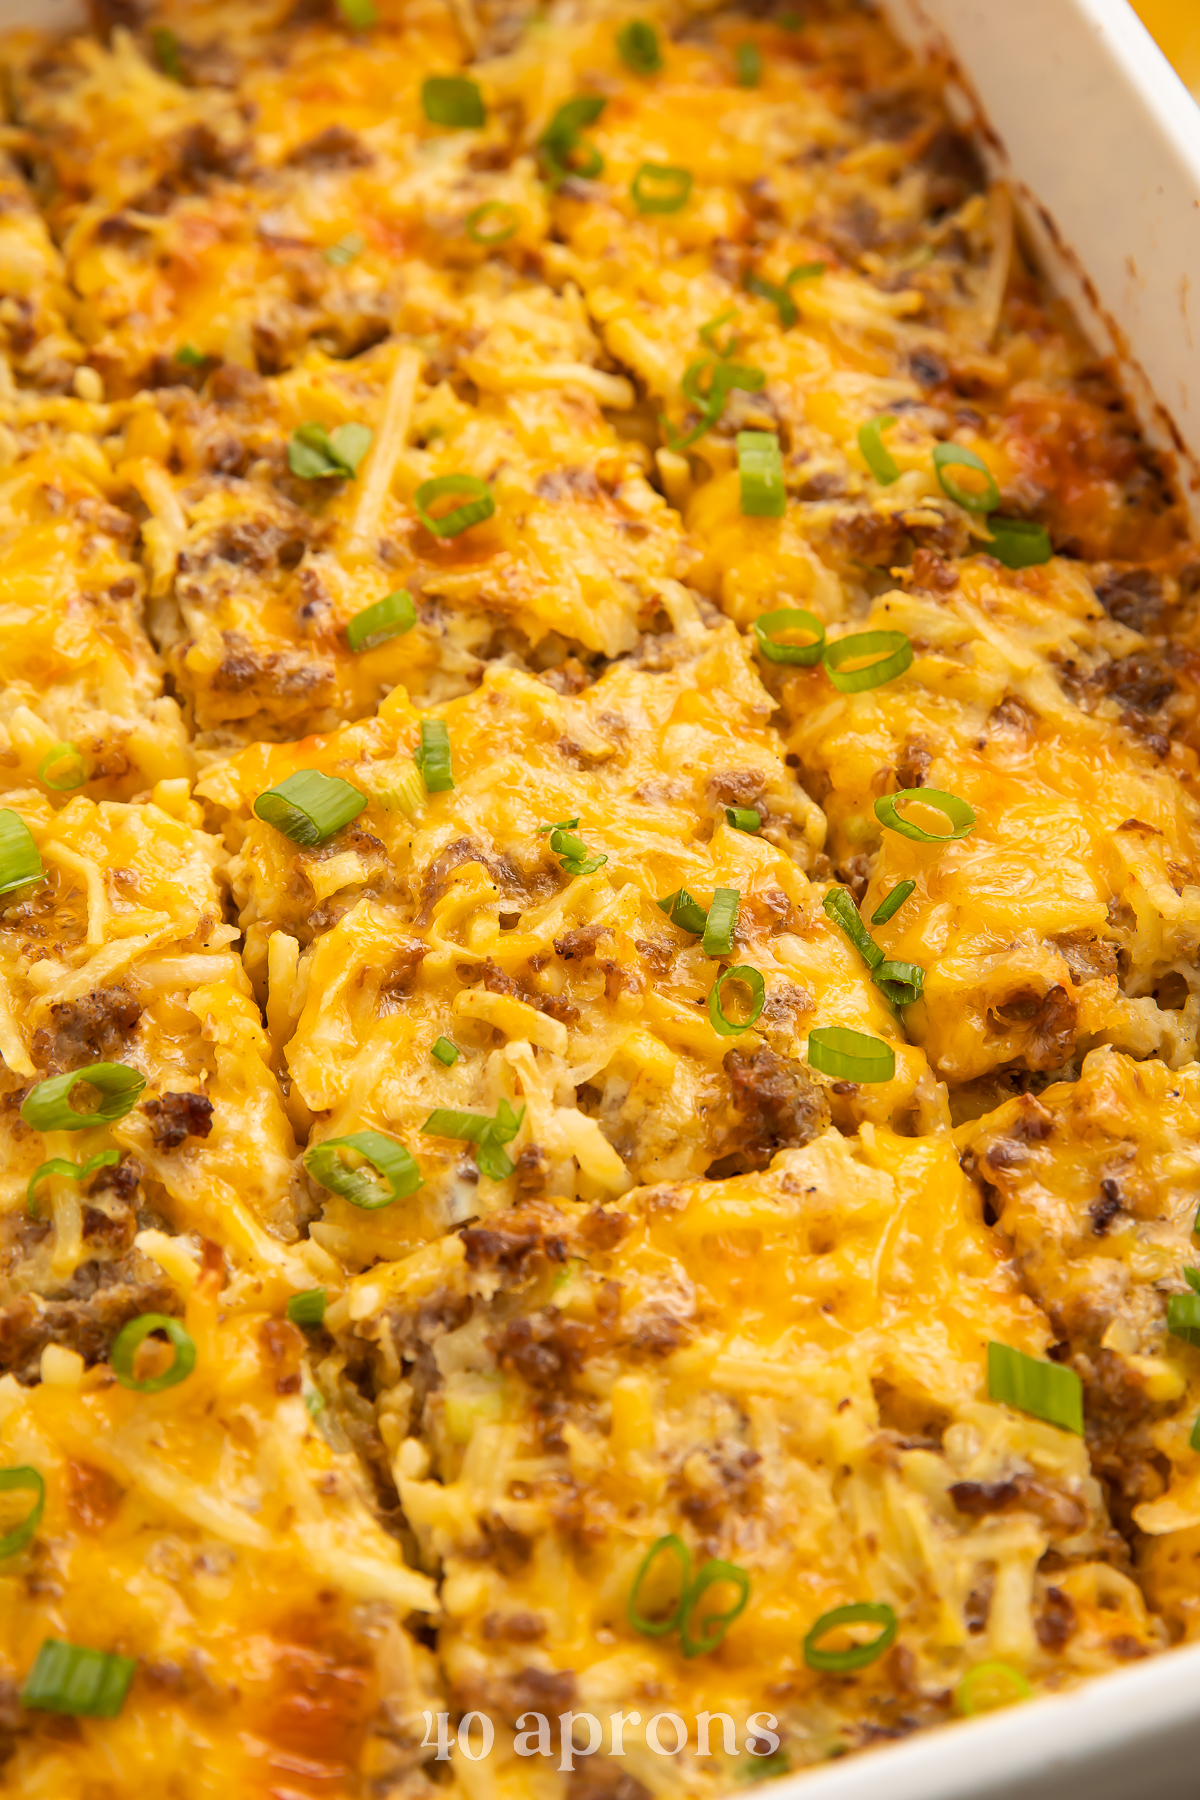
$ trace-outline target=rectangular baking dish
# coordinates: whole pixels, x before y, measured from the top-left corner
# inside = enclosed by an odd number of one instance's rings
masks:
[[[1147,433],[1173,460],[1181,487],[1200,525],[1200,110],[1125,0],[878,0],[897,32],[920,54],[946,58],[955,74],[951,100],[962,117],[979,125],[995,173],[1011,182],[1028,240],[1101,352],[1116,354]],[[1145,1800],[1193,1789],[1200,1756],[1200,1643],[1023,1707],[936,1730],[827,1767],[771,1783],[774,1800],[971,1800]],[[83,0],[0,0],[0,30],[25,24],[66,32],[87,23]]]

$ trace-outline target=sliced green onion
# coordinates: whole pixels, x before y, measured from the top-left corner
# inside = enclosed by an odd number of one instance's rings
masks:
[[[350,479],[354,477],[373,440],[373,432],[366,426],[352,422],[337,427],[331,432],[319,423],[310,422],[298,427],[289,440],[287,456],[289,468],[293,474],[302,479]]]
[[[550,833],[550,848],[560,859],[560,865],[563,871],[573,876],[580,876],[592,873],[608,862],[607,855],[590,856],[585,842],[573,833],[573,828],[580,822],[577,817],[571,820],[539,828],[540,833]]]
[[[762,818],[757,809],[726,806],[725,811],[726,822],[734,829],[749,834],[756,834],[761,830]]]
[[[1200,1415],[1198,1415],[1191,1432],[1189,1440],[1189,1446],[1194,1451],[1200,1451]]]
[[[314,769],[298,770],[258,796],[254,803],[254,813],[300,847],[312,847],[325,841],[357,817],[367,804],[366,796],[341,778],[329,777]]]
[[[0,1539],[0,1560],[9,1557],[24,1549],[32,1539],[44,1512],[45,1488],[44,1477],[30,1466],[15,1466],[0,1469],[0,1492],[27,1490],[35,1495],[33,1505],[24,1519]]]
[[[54,791],[70,791],[84,785],[88,779],[87,769],[81,754],[75,746],[67,741],[54,745],[39,762],[37,774],[44,785]]]
[[[781,329],[788,330],[798,322],[798,311],[786,288],[772,283],[750,270],[744,275],[743,284],[746,291],[771,303],[777,308]]]
[[[705,954],[714,958],[731,954],[733,946],[733,939],[740,903],[740,891],[735,888],[718,887],[714,892],[713,899],[708,912],[702,942],[702,948]]]
[[[323,1323],[327,1305],[327,1291],[323,1286],[293,1294],[287,1302],[286,1315],[290,1322],[302,1328],[313,1329],[320,1327]]]
[[[1034,522],[992,514],[986,522],[992,538],[988,552],[1004,566],[1014,570],[1044,564],[1053,557],[1053,548],[1049,533],[1044,526]]]
[[[923,991],[925,971],[921,966],[905,961],[884,960],[873,970],[873,980],[893,1006],[905,1007],[916,1003]]]
[[[751,1584],[748,1572],[737,1564],[718,1559],[710,1559],[699,1571],[687,1591],[680,1623],[680,1640],[684,1655],[690,1657],[711,1652],[723,1641],[729,1626],[744,1610],[748,1602]],[[728,1583],[738,1589],[738,1598],[728,1610],[709,1613],[699,1620],[699,1628],[693,1635],[692,1624],[698,1603],[706,1590],[717,1583]]]
[[[882,432],[895,424],[895,416],[886,413],[860,426],[857,436],[858,446],[872,474],[881,485],[891,485],[900,478],[901,470],[883,443]]]
[[[649,1637],[664,1637],[677,1629],[682,1622],[691,1584],[691,1556],[687,1547],[676,1534],[668,1534],[658,1539],[647,1552],[640,1566],[629,1594],[627,1605],[627,1620],[631,1627],[642,1635]],[[663,1553],[668,1553],[678,1561],[680,1569],[679,1596],[671,1612],[664,1618],[647,1618],[640,1612],[638,1602],[641,1589],[653,1564]]]
[[[424,80],[422,87],[422,104],[426,118],[433,124],[456,129],[478,129],[486,123],[486,111],[480,90],[475,82],[463,76],[432,76]]]
[[[395,1140],[373,1130],[365,1130],[341,1138],[325,1140],[304,1157],[304,1166],[319,1184],[364,1210],[376,1210],[414,1193],[423,1183],[419,1167],[409,1151]],[[339,1152],[343,1150],[350,1150],[360,1155],[383,1180],[384,1185],[362,1170],[349,1170]]]
[[[708,996],[709,1017],[714,1029],[722,1036],[740,1035],[753,1026],[761,1015],[765,1002],[765,982],[761,973],[748,965],[738,965],[726,969],[714,984]],[[729,981],[744,983],[752,995],[750,1010],[745,1020],[739,1023],[727,1017],[722,1007],[722,991]]]
[[[351,651],[356,653],[373,649],[393,637],[405,633],[415,625],[417,611],[410,595],[406,590],[398,590],[355,614],[346,625],[346,637]]]
[[[823,653],[824,666],[831,682],[841,693],[857,693],[872,689],[894,679],[907,670],[913,659],[912,642],[904,632],[878,630],[848,635],[827,645]],[[843,668],[844,664],[869,656],[878,658],[864,666],[852,669]]]
[[[27,1209],[29,1218],[36,1218],[38,1214],[36,1190],[41,1180],[49,1176],[57,1176],[81,1182],[101,1167],[117,1165],[121,1156],[117,1149],[107,1149],[98,1153],[80,1165],[62,1158],[51,1159],[38,1167],[31,1176],[26,1188]]]
[[[351,231],[331,245],[323,253],[325,262],[337,268],[349,266],[366,249],[366,241],[363,235],[356,231]]]
[[[494,498],[486,482],[465,473],[438,477],[420,484],[414,495],[414,506],[419,520],[434,536],[450,538],[491,517],[495,511]],[[436,517],[427,510],[430,502],[451,494],[466,495],[470,497],[465,504]]]
[[[794,32],[800,29],[803,22],[800,14],[794,10],[789,10],[780,14],[778,18],[778,23],[781,28],[789,32]]]
[[[437,719],[422,719],[420,726],[421,740],[413,758],[421,772],[427,793],[451,791],[454,787],[450,740],[445,722]]]
[[[822,658],[826,640],[825,626],[810,612],[797,608],[782,608],[759,616],[752,624],[759,652],[765,659],[773,663],[812,666]],[[778,642],[772,634],[800,631],[812,634],[813,642],[801,645]]]
[[[175,33],[168,28],[158,27],[152,31],[151,38],[156,58],[162,71],[171,79],[182,85],[184,79],[179,50],[179,41]]]
[[[832,1077],[860,1083],[884,1082],[893,1079],[895,1072],[895,1055],[890,1046],[878,1039],[844,1027],[834,1026],[813,1029],[807,1042],[807,1059],[813,1068]]]
[[[595,146],[582,140],[579,132],[599,118],[606,105],[605,97],[595,94],[582,94],[569,100],[559,107],[539,141],[543,171],[551,186],[557,187],[570,176],[592,179],[604,169],[603,157]]]
[[[440,1036],[431,1047],[431,1054],[446,1067],[452,1067],[461,1055],[460,1049],[451,1041],[444,1036]]]
[[[28,828],[20,815],[10,809],[0,809],[0,894],[7,893],[44,879],[44,868],[36,845]]]
[[[962,1717],[993,1711],[1031,1698],[1033,1689],[1024,1675],[1007,1663],[994,1660],[978,1663],[962,1677],[954,1692],[954,1708]]]
[[[959,797],[943,791],[923,787],[903,790],[875,800],[874,813],[884,827],[914,841],[938,843],[956,841],[968,835],[976,822],[976,815],[970,805]],[[948,833],[930,832],[903,816],[898,809],[898,802],[919,800],[932,806],[946,817],[952,828]]]
[[[473,209],[465,218],[464,227],[468,238],[476,244],[485,247],[497,246],[511,239],[519,229],[521,218],[519,210],[512,205],[496,200],[490,200]],[[490,220],[495,222],[490,226],[486,223]]]
[[[742,431],[737,434],[736,441],[740,483],[741,509],[744,516],[782,517],[786,510],[786,495],[784,486],[782,461],[778,437],[774,434],[755,431]]]
[[[915,889],[916,883],[910,879],[897,883],[883,899],[872,915],[871,923],[875,925],[881,924],[891,919]]]
[[[326,1408],[327,1403],[324,1397],[316,1388],[307,1391],[304,1395],[305,1408],[311,1418],[314,1422]]]
[[[174,360],[184,366],[195,367],[203,366],[209,359],[206,355],[190,344],[184,344],[178,348],[174,354]]]
[[[736,388],[748,391],[758,391],[765,383],[765,372],[754,366],[700,359],[689,366],[681,383],[681,392],[700,410],[699,422],[687,433],[668,441],[668,447],[676,451],[688,447],[717,423],[723,414],[730,391]],[[700,377],[708,369],[713,370],[707,394],[699,387]]]
[[[154,1395],[180,1383],[193,1371],[196,1360],[196,1344],[180,1320],[162,1313],[148,1313],[128,1321],[114,1339],[109,1358],[113,1373],[120,1384],[131,1391]],[[165,1333],[175,1352],[173,1362],[161,1373],[140,1380],[135,1373],[136,1357],[141,1346],[152,1333],[160,1330]]]
[[[947,496],[968,511],[988,514],[999,504],[1000,494],[999,489],[986,463],[974,452],[964,447],[950,443],[938,443],[933,450],[933,462],[939,482]],[[984,477],[985,485],[981,488],[970,489],[963,486],[948,470],[955,467],[968,468]]]
[[[83,1130],[117,1121],[131,1110],[146,1085],[146,1076],[125,1064],[97,1063],[89,1067],[41,1081],[29,1094],[20,1108],[21,1121],[42,1133],[53,1130]],[[80,1083],[92,1085],[102,1097],[95,1110],[88,1113],[77,1112],[70,1104],[72,1092]]]
[[[829,917],[836,922],[858,950],[870,969],[877,969],[884,959],[883,952],[871,937],[863,923],[850,893],[844,888],[834,886],[824,898],[823,909]]]
[[[75,1716],[113,1718],[121,1712],[136,1666],[135,1659],[49,1638],[43,1642],[21,1692],[22,1704],[28,1709],[45,1710]]]
[[[1196,1293],[1200,1293],[1200,1270],[1190,1267],[1185,1267],[1183,1271],[1184,1277],[1192,1291]]]
[[[672,894],[657,901],[657,906],[667,914],[672,924],[695,935],[702,935],[706,928],[707,913],[682,886]]]
[[[737,45],[735,52],[738,84],[746,89],[758,86],[761,80],[762,66],[761,52],[756,44],[750,41],[743,41]]]
[[[338,8],[346,22],[354,29],[365,31],[377,23],[377,12],[371,0],[337,0]]]
[[[693,174],[680,166],[660,164],[647,161],[640,165],[631,182],[630,194],[639,212],[646,214],[665,214],[677,212],[687,203],[693,184]]]
[[[820,1616],[803,1641],[803,1653],[806,1664],[814,1670],[837,1673],[850,1673],[869,1666],[884,1653],[895,1639],[898,1622],[894,1610],[885,1603],[860,1602],[838,1607]],[[842,1650],[820,1649],[820,1639],[835,1629],[859,1623],[878,1624],[881,1629],[875,1638],[864,1644],[856,1644]]]
[[[794,265],[786,276],[784,284],[785,288],[790,288],[795,282],[817,279],[825,275],[829,266],[824,261],[811,261]]]
[[[729,306],[700,328],[698,334],[701,342],[719,358],[723,359],[731,356],[737,344],[738,336],[737,331],[731,331],[723,343],[718,340],[717,334],[721,327],[737,317],[736,307]]]
[[[988,1398],[1082,1436],[1084,1432],[1082,1381],[1074,1370],[1060,1364],[1031,1357],[1008,1345],[993,1341],[988,1344]]]
[[[516,1113],[507,1100],[500,1100],[496,1117],[451,1109],[434,1109],[422,1128],[424,1133],[475,1143],[477,1151],[476,1158],[480,1171],[491,1179],[499,1181],[505,1179],[514,1172],[515,1165],[501,1147],[512,1140],[519,1129],[526,1110],[524,1106]]]
[[[662,71],[663,61],[658,35],[653,26],[642,20],[630,20],[618,31],[616,42],[622,59],[632,72],[644,78]]]
[[[1172,1295],[1168,1298],[1167,1313],[1167,1324],[1169,1333],[1189,1343],[1200,1345],[1200,1295],[1193,1292],[1183,1295]]]

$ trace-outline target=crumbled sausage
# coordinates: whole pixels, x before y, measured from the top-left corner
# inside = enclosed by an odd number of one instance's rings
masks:
[[[143,1104],[142,1110],[149,1117],[156,1147],[165,1151],[175,1149],[190,1136],[203,1139],[208,1137],[212,1129],[213,1104],[206,1096],[198,1093],[182,1093],[166,1092],[159,1098],[152,1098]]]
[[[141,1017],[141,1006],[125,988],[118,986],[98,989],[76,1000],[54,1003],[50,1010],[52,1025],[35,1032],[31,1046],[33,1061],[50,1073],[70,1072],[96,1062],[120,1060]]]
[[[727,1122],[716,1146],[719,1153],[707,1172],[710,1179],[723,1179],[734,1174],[766,1168],[779,1149],[806,1145],[829,1125],[829,1108],[823,1089],[812,1081],[800,1065],[763,1046],[753,1051],[730,1049],[722,1063],[729,1081],[731,1099]]]

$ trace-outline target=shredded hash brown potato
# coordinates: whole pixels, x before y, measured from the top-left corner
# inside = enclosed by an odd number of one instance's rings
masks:
[[[947,111],[945,69],[915,63],[859,0],[716,10],[695,3],[489,0],[114,0],[74,35],[7,34],[0,175],[0,1742],[0,1786],[30,1800],[433,1800],[694,1800],[1078,1682],[1200,1636],[1200,762],[1200,563],[1167,461],[1144,442],[1115,380],[1031,265],[1009,193]]]

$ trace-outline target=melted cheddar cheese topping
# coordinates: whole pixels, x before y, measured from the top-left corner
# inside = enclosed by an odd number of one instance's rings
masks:
[[[1166,462],[1145,445],[1116,384],[1029,262],[1011,196],[950,117],[943,69],[915,64],[872,13],[845,0],[775,10],[391,0],[289,11],[277,0],[140,0],[71,35],[7,34],[0,200],[0,1782],[28,1796],[392,1800],[671,1800],[826,1761],[991,1703],[1057,1691],[1200,1634],[1200,1300],[1191,1326],[1200,1155],[1200,562]],[[111,1717],[36,1691],[45,1642],[121,1659],[129,1689]],[[772,658],[779,609],[801,610],[831,656]],[[888,680],[862,676],[864,632],[904,651]],[[746,471],[763,441],[779,451],[774,499]],[[879,1653],[826,1614],[866,1605]],[[360,614],[389,602],[398,630],[362,643]],[[846,1030],[873,1041],[874,1066],[828,1051]],[[459,125],[425,84],[468,81]]]

